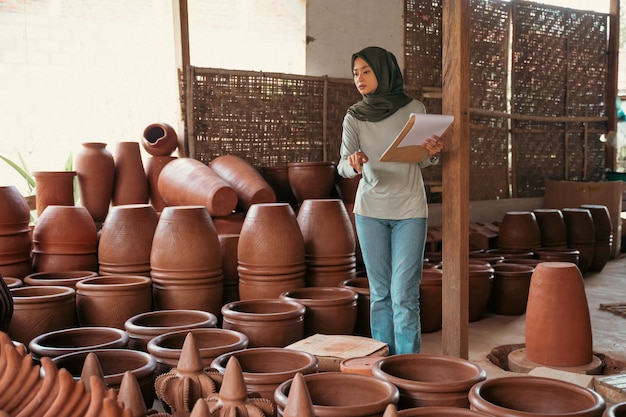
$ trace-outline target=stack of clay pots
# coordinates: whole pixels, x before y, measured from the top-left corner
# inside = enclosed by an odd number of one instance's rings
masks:
[[[8,186],[4,187],[0,187],[0,274],[6,277],[13,277],[22,278],[31,273],[31,255],[32,243],[29,225],[30,215],[29,208],[24,198],[14,186]]]
[[[589,209],[581,208],[565,208],[562,210],[567,228],[567,244],[568,248],[579,250],[579,260],[578,267],[583,275],[589,270],[593,262],[595,250],[596,232],[593,218]]]
[[[610,214],[607,207],[602,205],[590,205],[580,205],[581,208],[589,210],[593,220],[595,232],[594,253],[592,261],[589,269],[593,271],[601,271],[604,267],[610,258],[611,248],[613,239],[612,232],[612,224]]]

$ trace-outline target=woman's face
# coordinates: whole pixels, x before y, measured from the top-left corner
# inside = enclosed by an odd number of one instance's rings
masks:
[[[353,74],[353,78],[355,85],[358,90],[362,95],[371,94],[377,90],[378,86],[378,82],[376,77],[372,69],[366,61],[359,57],[354,60]]]

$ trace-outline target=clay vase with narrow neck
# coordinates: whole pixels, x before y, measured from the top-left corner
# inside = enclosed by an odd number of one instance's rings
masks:
[[[112,205],[141,204],[147,204],[149,200],[148,184],[145,172],[138,142],[119,142],[114,154],[115,170],[115,177],[112,201]]]
[[[178,138],[176,130],[170,125],[166,123],[158,122],[147,125],[143,132],[142,145],[146,152],[153,156],[169,156],[178,148]]]
[[[92,142],[82,143],[82,147],[75,157],[75,167],[77,175],[80,199],[80,205],[84,206],[89,212],[96,223],[101,223],[106,219],[113,193],[113,187],[115,179],[115,164],[113,156],[106,148],[107,143]]]
[[[35,178],[35,188],[37,215],[40,216],[46,207],[50,205],[55,205],[74,206],[74,179],[76,175],[76,171],[37,171],[32,173]]]
[[[4,186],[0,188],[0,275],[22,278],[31,272],[31,261],[32,239],[29,226],[30,216],[30,211],[25,199],[14,186]]]

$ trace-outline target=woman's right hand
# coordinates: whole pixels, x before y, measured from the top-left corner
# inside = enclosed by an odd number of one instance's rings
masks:
[[[362,166],[363,164],[368,162],[370,160],[369,159],[365,153],[359,150],[355,152],[349,156],[348,161],[351,167],[358,173],[362,173]]]

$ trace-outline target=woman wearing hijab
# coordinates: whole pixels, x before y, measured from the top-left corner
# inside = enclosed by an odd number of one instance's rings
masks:
[[[398,162],[379,162],[380,157],[404,127],[411,113],[425,113],[424,104],[405,95],[402,74],[393,53],[378,47],[368,47],[352,55],[353,83],[364,98],[348,109],[344,118],[340,161],[337,170],[342,177],[351,178],[362,174],[357,191],[354,209],[356,228],[370,288],[370,321],[372,337],[389,345],[389,355],[420,352],[421,338],[419,300],[419,289],[427,229],[428,204],[420,168],[437,164],[443,144],[438,135],[427,139],[424,145],[428,153],[420,163]]]

